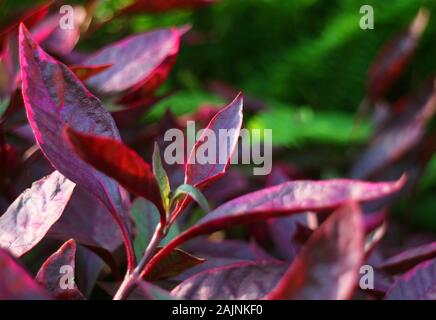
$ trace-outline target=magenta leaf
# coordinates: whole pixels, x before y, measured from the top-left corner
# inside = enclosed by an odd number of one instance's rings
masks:
[[[108,209],[122,230],[126,245],[130,265],[134,259],[130,244],[128,231],[128,219],[126,215],[126,199],[122,198],[118,184],[114,181],[85,163],[78,157],[70,147],[63,135],[63,129],[67,124],[77,131],[95,135],[109,137],[120,141],[119,133],[112,118],[98,99],[91,94],[67,67],[44,52],[32,39],[26,28],[21,24],[20,31],[20,60],[23,86],[22,91],[28,119],[40,148],[55,168],[65,176],[95,195]]]
[[[63,300],[84,300],[85,298],[76,285],[74,280],[75,270],[75,265],[76,245],[75,240],[71,239],[63,244],[60,249],[51,255],[43,264],[36,275],[35,279],[39,284],[47,289],[54,299]]]
[[[267,297],[269,299],[296,299],[300,300],[313,299],[341,300],[350,298],[357,284],[358,273],[364,257],[364,229],[360,209],[357,205],[351,204],[340,208],[331,215],[313,234],[291,265],[283,278]]]
[[[424,261],[436,258],[436,241],[431,243],[427,244],[406,250],[398,254],[383,261],[377,268],[382,270],[391,274],[395,274],[406,271],[410,269],[416,265]]]
[[[0,300],[43,300],[50,299],[48,295],[15,260],[8,251],[0,248]]]
[[[56,171],[51,174],[51,175],[33,183],[31,187],[23,192],[10,206],[7,210],[0,218],[0,247],[7,248],[14,256],[21,256],[30,250],[39,243],[53,225],[61,216],[72,194],[75,184]]]
[[[386,300],[436,300],[436,259],[432,259],[418,265],[397,279],[387,293],[385,297]]]
[[[170,29],[162,29],[131,36],[117,43],[107,46],[89,57],[82,63],[88,66],[107,64],[113,64],[110,68],[88,79],[86,84],[101,94],[108,95],[113,95],[141,89],[151,92],[155,90],[166,78],[173,64],[178,53],[181,31],[176,28]],[[167,62],[171,59],[171,63]]]
[[[232,265],[209,270],[200,273],[186,280],[173,289],[171,293],[174,296],[181,299],[204,300],[212,300],[216,299],[229,300],[249,300],[262,298],[272,290],[286,271],[287,265],[282,263],[268,262],[243,262]]]

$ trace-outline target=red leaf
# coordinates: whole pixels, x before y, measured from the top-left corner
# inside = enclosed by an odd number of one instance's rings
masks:
[[[42,300],[49,299],[49,297],[44,291],[30,276],[15,260],[6,250],[0,248],[0,300]]]
[[[387,293],[385,299],[388,300],[436,300],[436,258],[422,263],[418,265],[410,271],[398,278],[394,283]]]
[[[72,194],[75,184],[67,179],[60,172],[55,171],[50,175],[32,184],[31,188],[26,190],[15,200],[4,214],[0,218],[0,247],[7,248],[10,252],[16,256],[21,256],[30,250],[39,243],[53,225],[61,216]]]
[[[228,266],[220,267],[202,272],[186,280],[173,289],[171,293],[174,296],[181,299],[204,300],[248,300],[259,299],[265,296],[275,286],[286,271],[287,264],[271,262],[243,262]]]
[[[128,232],[128,226],[129,222],[126,210],[127,200],[122,198],[119,187],[115,182],[83,162],[73,151],[63,135],[63,129],[67,124],[77,131],[95,135],[109,137],[120,141],[119,133],[112,118],[98,99],[91,94],[67,67],[44,52],[33,40],[25,27],[20,25],[20,59],[22,78],[22,91],[28,119],[41,150],[54,167],[72,181],[85,188],[94,195],[106,206],[121,228],[127,251],[129,264],[133,265],[134,257]]]
[[[358,206],[351,204],[343,207],[334,212],[313,234],[289,268],[282,280],[267,297],[267,299],[294,299],[303,300],[308,299],[341,300],[350,298],[356,286],[359,270],[364,257],[364,229],[360,210]]]
[[[180,36],[182,31],[175,28],[171,29],[163,29],[131,36],[117,43],[107,46],[83,61],[86,66],[109,64],[113,66],[85,81],[87,84],[101,94],[110,95],[124,93],[128,90],[135,91],[142,88],[148,92],[154,91],[165,79],[169,72],[173,63],[167,61],[169,59],[174,61],[179,49]]]
[[[382,49],[379,55],[375,60],[370,68],[367,83],[369,97],[373,101],[377,100],[382,97],[405,68],[413,55],[421,36],[427,25],[428,19],[428,13],[425,9],[421,9],[407,30],[389,43]]]
[[[74,287],[70,288],[62,288],[63,285],[69,285],[62,279],[69,275],[64,272],[62,268],[69,267],[73,277],[75,273],[75,265],[76,245],[75,240],[71,239],[63,244],[60,249],[51,255],[43,264],[36,275],[35,280],[40,284],[47,289],[54,299],[61,300],[84,300],[85,298],[77,287],[75,282],[72,283]]]
[[[377,268],[389,273],[394,274],[406,271],[413,267],[417,264],[430,259],[436,258],[436,241],[428,244],[422,245],[402,252],[394,256],[383,261]]]
[[[162,214],[164,213],[158,185],[149,165],[134,151],[127,146],[120,142],[111,138],[94,136],[77,132],[67,126],[65,132],[67,139],[76,153],[85,161],[100,171],[111,177],[117,181],[130,192],[148,199],[154,203],[160,210]]]
[[[366,202],[378,199],[393,194],[402,188],[406,180],[403,176],[399,181],[374,183],[343,179],[337,179],[322,181],[292,181],[241,196],[218,207],[172,241],[151,260],[144,273],[150,272],[156,263],[179,245],[196,236],[208,233],[237,224],[254,222],[258,220],[281,216],[285,216],[307,211],[324,211],[334,209],[350,201],[361,202]]]

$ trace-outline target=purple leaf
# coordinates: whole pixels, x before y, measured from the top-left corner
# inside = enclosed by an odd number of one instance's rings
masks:
[[[56,169],[74,182],[83,187],[93,194],[106,206],[121,228],[125,242],[130,266],[134,260],[128,233],[128,218],[126,214],[126,199],[122,198],[118,184],[82,161],[69,146],[63,135],[63,129],[67,124],[77,131],[95,135],[109,137],[120,141],[119,133],[112,118],[98,99],[91,94],[67,67],[44,52],[33,40],[25,27],[20,25],[20,60],[23,86],[22,91],[28,119],[40,147],[44,154]]]
[[[281,216],[285,216],[307,211],[324,211],[334,209],[350,201],[361,202],[369,202],[392,194],[401,189],[407,179],[403,177],[395,182],[384,182],[374,183],[343,179],[337,179],[321,181],[292,181],[241,196],[218,207],[172,241],[151,260],[144,272],[145,274],[151,270],[157,262],[179,245],[196,236],[208,233],[237,224],[246,223],[252,223],[258,220]]]
[[[76,245],[75,240],[71,239],[63,244],[60,249],[51,255],[43,264],[36,275],[35,280],[41,285],[47,289],[54,299],[61,300],[83,300],[85,299],[83,295],[77,287],[73,277],[73,279],[66,278],[68,275],[73,276],[75,275],[75,265]],[[71,284],[67,282],[72,280]]]
[[[387,293],[385,299],[388,300],[436,300],[436,258],[422,263],[397,279]]]
[[[46,23],[49,26],[54,24],[56,27],[48,36],[43,42],[42,45],[46,50],[56,55],[63,56],[71,52],[74,48],[78,42],[80,37],[80,31],[82,24],[86,21],[87,15],[85,8],[78,6],[73,7],[74,13],[72,17],[73,21],[69,21],[72,23],[72,28],[61,28],[59,21],[62,15],[58,13],[46,18],[42,24]]]
[[[204,300],[214,300],[218,299],[227,300],[250,300],[263,298],[275,286],[286,271],[287,265],[282,263],[264,262],[243,262],[202,272],[188,279],[177,286],[171,293],[174,296],[181,299]]]
[[[220,144],[216,146],[216,159],[212,163],[200,164],[197,160],[197,149],[208,140],[208,133],[205,131],[197,140],[192,149],[185,167],[185,178],[184,183],[202,189],[215,180],[221,177],[226,171],[229,165],[232,155],[237,144],[242,123],[243,96],[240,93],[230,104],[219,111],[212,119],[209,123],[206,129],[215,134],[215,137],[219,137],[219,130],[227,130],[232,134],[226,138],[226,142],[220,141]],[[190,203],[190,197],[186,197],[178,202],[177,207],[172,213],[170,220],[170,224],[177,218],[184,208]],[[225,148],[222,147],[224,144]]]
[[[166,78],[174,62],[178,52],[181,33],[182,31],[175,28],[170,29],[163,29],[135,35],[129,37],[117,43],[109,45],[87,58],[83,63],[88,66],[106,64],[112,64],[112,67],[92,77],[86,81],[86,84],[101,94],[107,95],[111,95],[123,93],[128,90],[133,91],[143,89],[149,93],[155,90]]]
[[[337,210],[316,230],[291,265],[283,278],[267,297],[269,299],[293,299],[304,300],[308,299],[341,300],[350,298],[356,286],[359,269],[363,261],[364,255],[364,229],[360,209],[356,204],[349,204]]]
[[[61,216],[72,194],[75,184],[56,171],[50,175],[32,184],[31,188],[26,190],[15,200],[4,214],[0,218],[0,247],[7,248],[14,256],[21,256],[30,250],[39,243],[53,225]]]
[[[408,270],[417,264],[430,259],[436,258],[436,241],[428,244],[422,245],[402,252],[392,257],[387,259],[377,266],[377,268],[389,273],[394,274],[406,271]]]
[[[15,260],[6,250],[0,248],[0,300],[45,300],[50,298],[44,291],[31,277]]]

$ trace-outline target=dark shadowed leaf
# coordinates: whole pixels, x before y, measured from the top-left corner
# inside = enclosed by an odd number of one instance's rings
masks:
[[[224,204],[212,211],[184,234],[198,234],[205,233],[238,223],[251,222],[257,219],[264,219],[270,217],[283,216],[306,211],[323,211],[336,208],[349,201],[366,202],[387,196],[399,190],[403,185],[406,179],[402,178],[394,182],[385,182],[375,183],[341,179],[337,179],[322,181],[293,181],[284,183],[277,186],[268,188],[239,197]]]
[[[146,280],[153,281],[173,277],[178,275],[191,268],[201,264],[207,260],[199,258],[179,249],[173,251],[155,267],[151,273],[147,275]]]
[[[36,275],[35,280],[49,292],[54,299],[65,300],[83,300],[85,299],[83,295],[77,287],[74,279],[68,278],[68,275],[75,277],[75,265],[76,245],[75,240],[71,239],[63,244],[60,249],[51,255],[43,264]]]
[[[47,36],[47,38],[43,41],[42,45],[46,50],[58,56],[63,56],[71,52],[79,41],[81,31],[81,27],[87,17],[86,11],[84,7],[78,6],[73,6],[73,14],[69,23],[72,23],[71,28],[61,28],[59,21],[62,16],[59,12],[46,18],[41,24],[54,25],[57,27]],[[64,14],[66,12],[60,12]]]
[[[207,132],[204,132],[197,140],[191,152],[185,167],[185,183],[190,184],[197,187],[201,186],[203,187],[215,179],[224,174],[228,166],[234,150],[237,144],[243,116],[242,114],[243,102],[242,94],[239,94],[229,105],[219,111],[212,119],[206,128],[214,133],[217,138],[216,143],[220,145],[216,147],[216,158],[214,163],[210,163],[202,164],[198,163],[196,155],[200,146],[207,142],[208,138]],[[220,137],[219,130],[228,130],[230,135],[224,138],[225,142],[217,139]]]
[[[243,262],[202,272],[188,279],[177,286],[171,293],[175,297],[183,299],[202,300],[212,300],[216,299],[231,300],[236,300],[259,299],[263,297],[271,291],[286,271],[287,265],[282,263],[264,262]]]
[[[37,141],[42,151],[56,169],[74,182],[83,187],[98,197],[109,210],[120,226],[127,237],[127,218],[125,214],[125,202],[121,195],[119,187],[115,182],[82,161],[73,151],[64,137],[63,129],[67,124],[77,131],[120,140],[119,133],[112,118],[98,99],[91,94],[67,67],[44,52],[32,39],[26,28],[21,24],[20,31],[20,60],[23,86],[22,91],[28,118]]]
[[[436,258],[436,241],[428,244],[422,245],[402,252],[394,256],[387,259],[376,267],[388,273],[394,274],[403,272],[410,269],[417,264],[430,259]]]
[[[122,14],[137,14],[138,12],[149,13],[155,13],[167,11],[176,9],[188,9],[212,4],[218,2],[218,0],[135,0],[132,4],[122,9]]]
[[[11,205],[5,213],[0,218],[0,247],[7,248],[10,252],[16,256],[21,256],[30,250],[39,243],[53,225],[61,216],[70,198],[75,186],[75,184],[56,171],[51,174],[51,175],[33,183],[31,187],[23,192]]]
[[[93,76],[107,69],[113,65],[111,64],[104,64],[100,65],[96,65],[92,66],[80,65],[70,66],[70,68],[76,75],[79,79],[79,80],[84,81]]]
[[[431,260],[427,261],[420,264],[397,279],[387,293],[385,299],[390,300],[436,300],[436,258]]]
[[[199,190],[193,186],[188,184],[182,184],[175,190],[173,194],[171,199],[170,206],[170,208],[172,204],[176,203],[178,199],[184,196],[188,196],[195,200],[206,213],[210,211],[210,208],[207,200],[200,190]]]
[[[340,208],[331,215],[313,234],[291,265],[283,278],[267,297],[269,299],[297,299],[301,300],[312,299],[340,300],[350,298],[357,284],[358,273],[364,257],[364,228],[359,207],[353,203]]]
[[[253,241],[249,243],[241,240],[232,240],[212,241],[205,237],[199,237],[186,244],[186,249],[195,255],[207,260],[203,263],[191,268],[179,275],[174,279],[183,281],[201,272],[219,267],[231,265],[239,262],[258,261],[278,261],[266,252]]]
[[[123,93],[128,90],[135,91],[142,89],[150,93],[156,89],[166,78],[174,62],[179,50],[179,46],[181,31],[176,28],[170,29],[163,29],[135,35],[129,37],[117,43],[109,45],[92,55],[82,63],[88,66],[107,64],[112,64],[112,67],[88,79],[85,83],[101,94],[110,95]],[[171,63],[167,62],[171,59]]]
[[[67,139],[76,153],[85,161],[100,171],[113,178],[129,191],[135,194],[146,198],[155,203],[157,207],[161,209],[161,213],[164,214],[158,185],[150,167],[136,152],[117,140],[106,137],[100,137],[75,131],[71,127],[66,127],[65,133]]]
[[[49,299],[48,295],[15,260],[6,250],[0,248],[0,300],[42,300]]]

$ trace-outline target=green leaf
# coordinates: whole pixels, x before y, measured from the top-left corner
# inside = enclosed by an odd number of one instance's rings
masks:
[[[190,196],[190,197],[196,201],[205,212],[209,212],[210,208],[207,200],[201,191],[194,187],[194,186],[187,184],[181,184],[175,191],[171,199],[170,203],[170,207],[174,206],[173,205],[181,196],[186,195]]]
[[[142,198],[137,198],[133,203],[131,209],[131,214],[136,226],[137,232],[134,241],[134,248],[136,257],[140,259],[148,245],[154,232],[160,221],[159,211],[153,203],[146,199]],[[165,245],[179,234],[181,234],[177,224],[173,224],[165,238],[161,241],[160,245],[164,246]]]
[[[162,165],[162,163],[158,144],[155,142],[152,162],[153,166],[153,173],[158,183],[163,203],[164,208],[168,213],[169,207],[170,183],[166,172]]]

